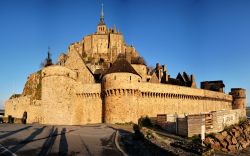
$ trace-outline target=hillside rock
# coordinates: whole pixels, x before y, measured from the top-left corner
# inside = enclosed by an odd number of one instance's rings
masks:
[[[42,84],[41,71],[37,71],[39,72],[34,73],[29,76],[22,93],[22,96],[27,96],[27,95],[31,96],[31,100],[32,99],[40,100],[41,98],[41,92]]]

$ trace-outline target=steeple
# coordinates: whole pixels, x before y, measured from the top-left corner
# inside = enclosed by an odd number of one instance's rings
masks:
[[[97,27],[97,34],[106,34],[106,29],[107,31],[106,25],[104,21],[104,13],[103,4],[102,4],[100,17],[100,21]]]
[[[100,21],[99,25],[102,24],[102,25],[105,24],[104,19],[104,15],[103,2],[102,4],[100,17]]]

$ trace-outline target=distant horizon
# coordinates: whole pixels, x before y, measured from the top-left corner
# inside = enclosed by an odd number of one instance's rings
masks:
[[[99,20],[101,4],[103,1],[104,5],[105,22],[109,28],[115,24],[123,34],[125,40],[128,45],[132,44],[142,57],[143,56],[148,64],[155,67],[155,63],[166,64],[168,72],[172,77],[176,77],[178,73],[184,71],[195,76],[198,89],[201,81],[207,81],[222,80],[225,84],[225,93],[230,92],[230,88],[243,88],[247,90],[247,106],[250,106],[250,82],[249,84],[250,75],[249,71],[250,65],[250,23],[249,19],[250,13],[250,1],[245,0],[199,1],[193,0],[187,1],[183,0],[179,1],[164,0],[152,1],[113,0],[109,1],[87,0],[86,1],[76,0],[74,2],[65,0],[40,0],[34,1],[30,0],[24,1],[12,0],[10,1],[0,1],[0,17],[2,24],[0,31],[0,43],[2,58],[4,58],[0,63],[2,76],[0,79],[0,109],[3,109],[5,101],[14,93],[21,93],[23,89],[28,76],[33,73],[39,70],[40,63],[44,60],[47,54],[48,46],[51,46],[52,58],[54,64],[61,52],[66,52],[69,45],[73,42],[78,41],[88,34],[94,33]]]

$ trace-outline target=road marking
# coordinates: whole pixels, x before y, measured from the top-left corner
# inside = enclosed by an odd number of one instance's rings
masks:
[[[0,143],[0,154],[2,155],[3,153],[3,156],[6,155],[6,156],[9,155],[14,156],[18,156],[14,153],[13,153],[2,145]]]
[[[128,156],[126,152],[120,147],[118,138],[119,136],[120,135],[118,130],[116,130],[115,135],[115,144],[117,148],[122,154],[124,156]]]

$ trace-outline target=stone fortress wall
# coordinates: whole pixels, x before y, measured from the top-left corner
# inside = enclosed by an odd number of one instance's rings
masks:
[[[94,83],[94,77],[85,65],[78,52],[69,50],[68,58],[64,66],[55,65],[44,68],[41,72],[42,76],[41,100],[35,100],[28,96],[22,96],[17,98],[13,98],[7,101],[5,106],[6,116],[11,115],[17,118],[21,118],[24,111],[28,111],[28,123],[38,122],[45,124],[54,124],[71,125],[106,122],[111,123],[137,122],[141,116],[155,117],[159,114],[195,114],[221,110],[244,109],[246,104],[245,89],[232,89],[231,96],[224,93],[167,84],[155,83],[146,82],[146,66],[142,65],[132,65],[139,75],[131,73],[112,73],[105,75],[102,79],[102,83]]]
[[[34,105],[28,96],[11,99],[6,103],[6,115],[10,114],[15,117],[21,118],[24,111],[28,111],[28,122],[38,122],[46,124],[64,124],[69,125],[93,123],[101,123],[104,119],[104,122],[111,123],[137,122],[140,117],[143,116],[155,117],[159,114],[191,114],[202,113],[220,110],[231,110],[233,100],[231,95],[210,91],[172,85],[143,82],[140,76],[130,73],[115,73],[106,75],[103,79],[102,84],[84,84],[77,82],[77,73],[65,67],[59,66],[51,66],[42,70],[42,100],[37,100]]]
[[[73,120],[73,124],[77,124],[96,123],[102,123],[103,105],[101,94],[101,84],[86,84],[84,85],[79,85],[78,90],[76,93],[76,99],[74,100],[75,106],[76,104],[75,108]]]
[[[69,46],[67,54],[60,55],[57,65],[47,66],[29,78],[26,84],[22,96],[10,98],[5,104],[5,117],[11,115],[16,118],[22,118],[23,112],[27,110],[28,116],[28,123],[38,122],[45,124],[74,125],[94,123],[118,123],[133,122],[137,123],[139,118],[143,116],[155,117],[159,114],[175,114],[179,115],[188,114],[197,114],[223,110],[228,111],[239,109],[245,111],[246,101],[245,90],[238,88],[232,89],[230,95],[224,93],[192,88],[197,86],[194,85],[183,87],[179,85],[163,84],[157,77],[155,72],[153,75],[148,75],[146,66],[142,64],[131,64],[131,60],[139,55],[133,46],[126,45],[122,35],[115,27],[112,29],[107,29],[102,16],[97,28],[97,32],[91,35],[87,35],[83,40],[74,43]],[[114,68],[115,60],[121,52],[128,61],[124,64],[120,64],[116,69]],[[102,63],[108,65],[108,67],[102,66],[108,73],[94,73],[102,68],[98,67]],[[170,78],[165,75],[165,81]],[[152,78],[147,83],[148,76]],[[111,68],[115,69],[109,73],[108,72]],[[96,82],[96,76],[100,78]],[[157,75],[164,75],[162,72]],[[241,116],[246,116],[243,112]],[[93,69],[89,68],[93,65]]]
[[[42,91],[42,105],[43,117],[42,123],[47,124],[71,125],[91,123],[101,123],[102,111],[102,102],[100,92],[101,88],[101,84],[90,84],[92,83],[82,85],[82,83],[77,81],[79,75],[77,72],[70,69],[66,67],[58,66],[51,66],[42,70],[42,82],[43,86]]]
[[[214,111],[223,110],[232,110],[232,96],[222,93],[211,91],[199,89],[178,86],[165,84],[157,84],[153,83],[143,82],[139,76],[129,73],[115,73],[106,75],[103,79],[103,83],[104,87],[103,91],[105,96],[105,116],[106,122],[111,123],[120,123],[134,121],[132,122],[137,122],[140,117],[143,116],[155,117],[159,114],[196,114]]]
[[[23,114],[24,110],[25,111],[29,112],[27,120],[28,123],[32,123],[37,122],[41,123],[42,121],[42,117],[43,115],[41,111],[41,104],[42,106],[41,100],[33,100],[32,102],[30,96],[22,96],[24,97],[13,98],[6,101],[5,106],[5,115],[7,118],[9,114],[10,115],[13,117],[18,118],[22,118]]]

